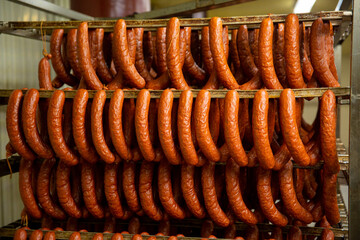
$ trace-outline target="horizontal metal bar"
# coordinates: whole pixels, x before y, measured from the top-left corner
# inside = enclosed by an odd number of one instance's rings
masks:
[[[91,16],[82,13],[69,9],[62,7],[47,1],[41,0],[7,0],[21,5],[22,5],[36,9],[42,11],[52,14],[75,20],[94,20],[95,18]]]
[[[333,91],[336,96],[348,96],[350,93],[350,89],[347,87],[341,87],[337,88],[317,88],[297,89],[293,89],[295,96],[299,98],[320,97],[329,89]],[[7,99],[13,91],[12,89],[0,89],[0,103],[7,103]],[[239,94],[240,98],[253,98],[257,90],[237,90]],[[228,90],[208,90],[211,94],[211,98],[224,98]],[[123,90],[125,98],[136,98],[140,90]],[[55,90],[38,90],[41,98],[50,98]],[[267,90],[269,98],[279,98],[282,90]],[[151,98],[159,98],[164,90],[149,90],[150,92]],[[66,98],[74,98],[77,92],[76,90],[65,90],[64,92]],[[182,90],[173,90],[174,98],[179,98]],[[107,98],[111,98],[115,90],[106,90],[106,94]],[[89,98],[93,98],[97,90],[88,90]],[[195,98],[201,89],[193,89],[192,92]],[[23,90],[24,95],[28,90]]]
[[[27,21],[25,22],[3,22],[0,28],[0,33],[6,30],[25,29],[48,29],[52,29],[61,28],[66,29],[77,28],[82,21],[48,21],[44,22],[36,21],[31,22]],[[223,25],[229,26],[229,28],[236,28],[240,25],[247,24],[249,28],[259,27],[263,19],[269,17],[276,23],[279,22],[285,22],[286,14],[273,14],[269,15],[244,16],[232,17],[222,17]],[[325,11],[327,12],[309,13],[297,14],[300,22],[305,22],[308,26],[312,24],[310,23],[320,17],[324,20],[330,20],[335,27],[340,25],[343,19],[351,18],[353,12],[349,11]],[[149,28],[149,30],[153,30],[159,27],[166,27],[168,19],[145,19],[143,20],[126,20],[127,26],[132,28],[135,27]],[[206,26],[209,24],[210,18],[188,18],[186,19],[180,19],[181,26],[186,26],[193,27],[193,29],[201,29],[202,26]],[[117,20],[96,20],[94,21],[88,21],[88,26],[91,28],[99,28],[110,29],[112,30]]]

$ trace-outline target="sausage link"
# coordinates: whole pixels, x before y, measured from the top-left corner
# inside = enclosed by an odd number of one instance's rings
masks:
[[[334,36],[333,27],[330,21],[329,22],[324,24],[325,38],[325,44],[327,55],[327,57],[329,68],[332,74],[337,81],[338,81],[338,77],[337,70],[335,65],[334,56]]]
[[[93,68],[95,71],[96,72],[98,64],[97,58],[99,50],[99,41],[98,36],[96,33],[96,29],[92,29],[88,30],[88,35],[90,51],[91,60],[91,64]]]
[[[80,232],[74,232],[70,235],[69,240],[81,240],[81,236]]]
[[[185,201],[188,208],[193,215],[198,218],[204,218],[205,216],[205,210],[203,206],[201,204],[197,195],[195,188],[195,167],[191,165],[184,163],[181,166],[181,188],[183,195]]]
[[[38,73],[39,87],[47,90],[51,90],[53,89],[51,79],[51,69],[50,64],[48,60],[48,57],[43,57],[40,61],[38,67]]]
[[[73,71],[73,74],[77,77],[75,78],[81,79],[82,75],[81,68],[79,61],[78,53],[77,40],[77,29],[70,29],[68,33],[67,34],[66,49],[66,53],[69,64]]]
[[[17,153],[25,159],[29,161],[33,161],[37,157],[26,142],[24,134],[22,129],[21,122],[21,114],[20,110],[22,106],[23,95],[22,91],[18,89],[19,90],[14,90],[11,94],[9,98],[7,110],[6,115],[6,127],[10,141],[11,145]]]
[[[26,240],[27,238],[27,233],[24,227],[22,228],[20,228],[15,231],[14,238],[12,239],[17,240]]]
[[[244,72],[247,76],[249,78],[251,78],[257,75],[259,71],[254,62],[254,59],[250,49],[248,38],[248,33],[247,26],[245,25],[240,25],[239,29],[238,30],[237,42],[238,52],[241,64],[241,66]]]
[[[141,205],[145,213],[152,219],[156,221],[160,221],[163,218],[163,214],[160,209],[156,204],[154,200],[152,184],[155,164],[156,163],[144,161],[141,164],[139,179],[139,196]]]
[[[216,145],[212,139],[209,127],[209,113],[210,109],[211,97],[210,92],[206,90],[201,90],[198,94],[196,99],[194,113],[195,122],[196,136],[199,146],[205,157],[211,161],[215,162],[220,161],[221,155]]]
[[[287,87],[285,60],[284,52],[285,44],[284,35],[285,25],[282,23],[278,23],[275,32],[274,42],[275,41],[273,48],[274,67],[275,67],[276,74],[280,82],[283,87]]]
[[[140,222],[139,218],[135,217],[132,217],[130,220],[129,224],[128,225],[128,232],[131,234],[139,234],[140,230]]]
[[[287,217],[280,212],[275,206],[271,190],[271,177],[272,171],[261,168],[257,168],[257,193],[261,209],[266,218],[274,224],[280,226],[285,226],[288,222],[288,221]]]
[[[82,75],[86,83],[86,84],[90,89],[99,90],[103,88],[103,86],[96,74],[94,67],[92,66],[90,49],[89,42],[88,30],[88,26],[87,22],[82,22],[79,26],[77,32],[77,42],[78,56],[81,69]]]
[[[286,89],[281,92],[280,98],[280,107],[279,111],[280,115],[281,130],[283,135],[284,141],[295,162],[303,166],[309,165],[310,159],[302,142],[300,137],[296,121],[295,99],[295,95],[291,89]]]
[[[36,219],[40,219],[42,215],[42,213],[36,201],[35,195],[34,195],[32,183],[33,171],[33,161],[26,160],[22,157],[20,161],[19,174],[19,189],[21,198],[26,209],[26,212],[32,217]]]
[[[245,237],[246,240],[255,240],[259,239],[259,230],[257,226],[258,225],[251,225],[247,227]]]
[[[314,68],[317,77],[321,85],[328,87],[340,87],[339,83],[330,70],[329,66],[325,57],[326,56],[325,41],[325,35],[323,31],[323,22],[321,18],[319,18],[313,22],[311,27],[310,40],[310,50],[311,62]]]
[[[214,176],[215,168],[215,163],[209,161],[202,167],[201,180],[202,190],[204,198],[205,206],[209,215],[214,222],[218,225],[222,227],[226,227],[230,224],[230,220],[229,219],[223,211],[220,206],[217,197],[215,187],[215,180]]]
[[[114,163],[110,164],[106,164],[105,166],[104,179],[104,186],[105,196],[107,200],[108,206],[111,213],[115,218],[119,218],[123,217],[124,213],[124,211],[121,204],[121,200],[118,191],[118,172],[119,164],[117,163]]]
[[[220,81],[226,88],[231,89],[236,89],[240,87],[233,75],[227,63],[227,58],[224,49],[223,41],[222,36],[223,31],[221,18],[213,17],[210,21],[209,25],[210,29],[210,46],[213,58],[214,58],[214,67],[217,73],[217,75]]]
[[[64,29],[55,29],[52,34],[51,36],[50,43],[50,52],[52,56],[52,65],[54,70],[61,80],[65,83],[71,86],[75,86],[78,82],[78,80],[72,75],[69,72],[66,68],[63,61],[61,53],[61,47],[64,33]]]
[[[52,231],[48,231],[44,236],[43,240],[55,240],[56,239],[55,232]]]
[[[314,70],[311,63],[310,59],[306,50],[306,47],[307,49],[309,44],[308,40],[308,36],[306,34],[305,25],[306,24],[302,23],[299,25],[300,37],[300,60],[302,64],[302,73],[305,79],[303,79],[307,82],[311,80]]]
[[[320,239],[323,240],[334,240],[335,237],[333,232],[332,230],[327,228],[328,229],[325,229],[322,231]]]
[[[47,214],[53,218],[63,220],[67,217],[65,213],[53,200],[50,195],[50,181],[52,169],[56,162],[56,158],[50,158],[52,159],[48,159],[44,160],[39,171],[37,179],[37,189],[36,189],[38,200],[40,205],[46,213]]]
[[[273,45],[273,34],[274,28],[273,23],[270,17],[263,19],[260,27],[259,40],[259,68],[261,75],[263,81],[266,87],[270,89],[283,89],[283,88],[276,74],[273,61],[273,53],[272,49]]]
[[[306,87],[302,74],[302,70],[300,62],[300,54],[299,31],[299,22],[298,18],[296,14],[290,14],[286,17],[285,24],[285,52],[286,70],[287,82],[290,88],[302,88]]]
[[[134,212],[138,212],[141,210],[141,206],[139,201],[139,197],[136,188],[136,182],[135,178],[136,172],[136,166],[135,162],[131,161],[124,161],[123,166],[122,182],[123,186],[123,190],[125,198],[130,209]]]
[[[301,240],[303,239],[301,229],[297,226],[292,226],[289,231],[287,238],[289,240]]]
[[[158,185],[159,195],[160,201],[165,210],[172,218],[179,219],[184,219],[185,217],[185,212],[179,204],[175,201],[174,196],[172,191],[171,174],[171,166],[167,159],[163,159],[162,161],[161,159],[158,169]]]
[[[157,123],[158,127],[159,139],[164,153],[168,161],[172,164],[176,165],[180,164],[182,160],[179,152],[175,145],[173,133],[172,128],[172,116],[171,116],[173,105],[173,92],[169,89],[165,89],[161,95],[159,103]]]
[[[36,230],[32,232],[29,239],[32,240],[42,240],[43,236],[43,234],[42,230]]]
[[[323,176],[322,198],[322,205],[324,209],[325,215],[329,223],[332,225],[338,224],[340,220],[340,216],[337,201],[337,186],[336,188],[337,180],[337,172],[336,174],[328,173],[325,169]]]
[[[121,233],[117,233],[113,234],[113,236],[111,238],[111,240],[123,240],[123,237]]]
[[[243,199],[240,185],[242,184],[239,177],[240,173],[240,167],[234,160],[230,158],[227,162],[226,167],[226,175],[225,173],[226,181],[226,190],[230,206],[237,217],[242,221],[248,224],[256,224],[257,220],[256,216],[245,204]]]
[[[336,98],[334,93],[330,89],[322,95],[320,102],[320,142],[322,159],[324,160],[324,168],[327,172],[332,173],[337,173],[340,171],[340,167],[337,156],[336,143],[336,129],[337,113]]]
[[[81,164],[81,184],[83,193],[83,197],[85,205],[88,210],[94,217],[99,218],[104,218],[105,213],[103,208],[98,201],[96,196],[95,187],[95,165],[89,163],[85,161],[84,160]]]
[[[103,240],[103,234],[101,233],[97,233],[93,236],[92,240]]]
[[[104,29],[102,28],[98,28],[95,30],[95,34],[98,41],[98,53],[96,57],[97,57],[97,66],[96,71],[99,76],[103,82],[108,83],[110,83],[113,79],[109,68],[107,65],[104,55],[104,49],[103,45],[104,41]]]
[[[99,157],[94,146],[90,135],[86,128],[90,120],[86,117],[86,113],[88,101],[88,94],[87,90],[79,89],[76,94],[73,101],[72,122],[73,135],[74,141],[78,151],[82,158],[91,163],[93,163],[97,161]]]
[[[239,104],[239,95],[235,90],[231,90],[226,94],[225,99],[224,123],[224,133],[225,141],[228,147],[231,156],[236,163],[240,166],[246,166],[248,163],[248,158],[246,154],[242,145],[240,136],[238,120]]]
[[[209,28],[208,26],[204,26],[202,29],[201,34],[201,49],[203,61],[204,66],[205,70],[208,74],[213,72],[213,60],[211,51],[210,46],[210,37]]]
[[[39,94],[38,90],[34,89],[29,89],[25,95],[22,106],[22,115],[21,113],[22,120],[22,125],[26,141],[32,149],[39,157],[47,159],[48,158],[53,158],[54,154],[50,146],[43,141],[40,136],[37,128],[36,121],[36,113],[37,107],[39,100]]]
[[[165,27],[160,27],[162,28],[157,28],[156,40],[156,44],[157,62],[157,71],[159,75],[166,72],[167,71],[166,54],[166,31],[167,31]]]
[[[312,216],[298,201],[294,187],[292,172],[293,170],[293,166],[291,161],[289,161],[279,172],[279,179],[281,195],[285,209],[295,218],[307,224],[311,223],[313,219]]]
[[[115,156],[111,151],[106,143],[104,134],[103,121],[103,113],[104,107],[106,100],[106,94],[104,90],[99,90],[101,91],[97,91],[94,97],[91,110],[91,129],[93,142],[96,149],[101,159],[105,161],[107,163],[113,163],[115,160]]]
[[[78,164],[79,158],[74,151],[70,148],[66,142],[63,134],[62,123],[62,116],[63,108],[65,101],[65,93],[61,90],[56,90],[53,94],[50,100],[47,116],[47,120],[49,131],[49,136],[50,142],[53,147],[54,151],[59,158],[65,163],[70,166]]]
[[[148,70],[146,65],[143,47],[144,29],[142,28],[134,28],[134,32],[136,40],[136,55],[135,66],[140,75],[143,77],[146,82],[150,81],[153,79]]]
[[[182,70],[182,61],[180,45],[181,40],[180,37],[180,23],[178,18],[174,17],[169,20],[167,24],[166,37],[166,59],[169,76],[173,86],[177,89],[185,90],[190,88],[189,87],[184,77]]]

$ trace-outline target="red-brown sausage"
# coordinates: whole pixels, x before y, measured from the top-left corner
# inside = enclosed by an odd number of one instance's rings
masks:
[[[47,56],[42,58],[39,63],[38,68],[38,73],[39,87],[42,88],[49,90],[51,90],[53,89],[51,79],[51,69],[50,64],[48,60],[49,59],[49,55]]]
[[[32,232],[29,239],[32,240],[42,240],[43,236],[43,231],[41,230],[36,230]]]
[[[142,28],[134,28],[134,32],[136,40],[136,57],[135,66],[140,75],[143,77],[146,82],[150,81],[153,79],[148,70],[145,61],[145,59],[143,47],[144,29]]]
[[[79,79],[81,79],[82,75],[81,71],[81,67],[79,61],[78,53],[77,40],[77,29],[70,29],[68,33],[67,32],[66,51],[67,59],[73,71],[73,74]]]
[[[213,60],[210,47],[210,39],[209,28],[208,26],[204,26],[202,29],[201,34],[201,49],[202,57],[204,65],[205,70],[208,74],[213,72]]]
[[[12,239],[17,240],[26,240],[27,238],[27,233],[24,227],[22,228],[18,229],[15,231],[14,238]]]
[[[328,173],[327,171],[324,171],[323,176],[322,198],[322,204],[324,209],[325,215],[328,221],[331,225],[333,225],[337,224],[340,220],[340,216],[337,201],[337,186],[336,188],[337,180],[337,174]]]
[[[277,27],[275,29],[275,33],[273,51],[274,57],[273,55],[274,61],[274,65],[276,73],[277,76],[280,82],[283,87],[287,87],[286,74],[285,66],[284,47],[285,42],[284,37],[284,33],[285,25],[282,23],[278,23]]]
[[[237,42],[238,52],[242,68],[244,72],[247,76],[249,78],[251,78],[257,75],[259,71],[254,62],[254,59],[250,49],[248,38],[248,33],[247,26],[245,25],[240,25],[239,29],[238,30]]]
[[[110,83],[113,79],[112,75],[108,66],[105,59],[104,54],[103,44],[104,42],[104,29],[102,28],[97,28],[95,31],[96,39],[97,37],[98,47],[98,52],[96,56],[95,56],[97,59],[97,66],[96,71],[99,76],[103,82],[108,83]]]
[[[124,196],[131,211],[135,212],[139,212],[141,210],[141,206],[139,200],[139,198],[136,187],[136,179],[135,181],[136,175],[136,166],[135,162],[131,161],[124,161],[123,164],[123,169],[122,180]]]
[[[325,44],[327,55],[327,57],[329,68],[332,74],[336,80],[338,80],[338,76],[337,71],[335,64],[334,57],[334,36],[333,27],[330,21],[328,23],[324,23],[325,40]]]
[[[117,218],[121,218],[124,214],[124,212],[123,208],[121,204],[121,200],[118,191],[118,169],[119,165],[118,163],[114,163],[112,164],[106,164],[105,166],[104,179],[104,185],[105,197],[106,197],[109,208],[110,211],[113,216]]]
[[[334,240],[335,237],[333,232],[332,230],[327,228],[328,229],[325,229],[322,231],[320,239],[323,240]]]
[[[301,230],[298,226],[295,226],[291,227],[287,237],[288,240],[301,240],[303,239]]]

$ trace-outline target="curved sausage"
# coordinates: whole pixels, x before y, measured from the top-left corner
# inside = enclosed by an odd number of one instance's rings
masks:
[[[25,95],[22,106],[22,115],[21,113],[23,129],[26,140],[28,144],[36,154],[40,157],[45,159],[54,157],[54,154],[50,146],[43,141],[40,136],[37,128],[36,121],[36,113],[37,107],[39,100],[39,94],[38,90],[34,89],[29,89]]]
[[[340,87],[339,83],[330,70],[329,66],[325,57],[326,53],[325,44],[325,36],[323,30],[323,22],[321,18],[319,18],[313,22],[311,27],[310,40],[310,50],[311,62],[316,73],[317,78],[322,85],[328,87]]]
[[[90,120],[86,116],[88,100],[88,91],[83,89],[78,89],[73,101],[72,122],[73,138],[78,151],[82,158],[91,163],[96,162],[99,158],[99,157],[94,146],[90,135],[86,128],[87,124]]]
[[[161,159],[158,169],[158,188],[160,201],[166,212],[172,217],[176,219],[184,219],[185,217],[185,212],[179,204],[175,201],[174,196],[172,191],[171,174],[171,166],[167,159],[163,159],[162,161]]]
[[[141,210],[141,206],[139,201],[139,197],[136,188],[136,182],[135,178],[136,170],[136,166],[135,162],[131,161],[124,161],[123,166],[122,182],[124,195],[127,202],[129,208],[134,212],[138,212]]]
[[[74,151],[70,148],[66,142],[63,134],[62,123],[62,116],[63,108],[65,101],[65,93],[61,90],[56,90],[53,94],[50,100],[47,116],[47,122],[49,130],[49,136],[50,142],[57,156],[65,163],[70,166],[78,164],[79,158]]]
[[[181,163],[181,156],[178,150],[175,145],[174,140],[172,129],[172,123],[171,116],[173,105],[173,92],[169,89],[167,89],[162,92],[159,103],[157,123],[158,127],[159,138],[164,154],[169,162],[172,164],[177,165]]]
[[[255,224],[258,222],[256,215],[248,208],[244,202],[241,191],[240,186],[241,185],[239,176],[240,174],[240,167],[234,160],[230,158],[226,164],[226,171],[225,175],[226,179],[226,190],[229,202],[230,205],[235,215],[242,221],[250,225]]]
[[[254,59],[250,49],[248,38],[248,33],[247,26],[245,25],[240,25],[239,29],[238,30],[237,42],[238,52],[241,64],[241,66],[244,72],[247,76],[249,78],[251,78],[257,75],[259,71],[254,62]]]
[[[325,215],[329,223],[332,225],[338,224],[340,220],[340,216],[337,201],[337,174],[333,174],[329,173],[325,170],[323,176],[322,200],[322,204],[324,209]]]
[[[289,237],[286,239],[291,240],[299,240],[303,239],[301,229],[297,226],[292,226],[290,229],[290,230],[287,237]]]
[[[225,141],[228,147],[229,152],[234,161],[240,166],[246,166],[248,163],[248,158],[243,148],[240,136],[238,115],[239,111],[239,95],[235,90],[231,90],[226,94],[225,99],[224,124],[223,122],[224,128],[224,133]]]
[[[32,217],[36,219],[40,219],[42,215],[42,213],[36,201],[34,194],[32,185],[33,161],[26,160],[23,158],[20,159],[19,176],[19,189],[21,198],[26,209],[26,212]]]
[[[121,204],[121,200],[118,191],[118,170],[119,164],[117,163],[114,163],[110,164],[106,164],[105,166],[104,179],[104,186],[105,196],[107,200],[108,206],[111,213],[115,218],[119,218],[123,217],[124,213],[124,211]]]
[[[224,48],[222,36],[222,22],[221,18],[213,17],[210,21],[209,25],[210,29],[210,45],[211,51],[214,61],[214,67],[217,73],[217,76],[222,84],[229,89],[236,89],[240,87],[233,75],[228,65],[226,56],[224,52]]]
[[[306,82],[308,82],[311,80],[314,70],[312,66],[311,62],[309,58],[307,48],[309,48],[309,44],[308,37],[307,33],[305,29],[305,25],[306,24],[302,23],[299,25],[300,35],[300,61],[302,65],[302,73]]]
[[[165,27],[160,27],[162,28],[157,28],[156,38],[156,42],[157,64],[157,71],[159,75],[166,72],[167,71],[166,54],[166,31],[167,31]]]
[[[77,40],[77,29],[70,29],[67,34],[66,49],[66,51],[67,59],[73,71],[73,74],[79,79],[81,79],[82,75],[81,68],[79,61],[78,53]]]
[[[215,180],[214,176],[215,168],[215,163],[209,161],[202,167],[201,180],[202,190],[204,198],[205,206],[209,215],[214,222],[218,225],[222,227],[226,227],[230,224],[230,220],[229,219],[223,211],[220,206],[217,197],[215,187]]]
[[[299,31],[299,22],[298,18],[296,14],[290,14],[286,17],[285,24],[285,52],[286,70],[287,82],[290,88],[305,88],[306,86],[305,82],[304,82],[302,74],[302,70],[300,60],[300,54]]]
[[[324,240],[334,240],[335,237],[333,231],[330,229],[324,229],[321,234],[321,238],[319,239]]]
[[[247,227],[245,237],[246,240],[255,240],[259,239],[259,230],[257,226],[258,225],[251,225]]]
[[[329,23],[324,23],[325,44],[327,55],[327,57],[329,68],[332,74],[337,81],[338,81],[338,77],[337,70],[335,65],[334,56],[334,36],[333,27],[331,23],[331,21],[327,22]]]
[[[103,208],[99,203],[96,197],[95,186],[95,165],[89,163],[85,161],[84,160],[81,164],[81,184],[83,193],[83,197],[85,205],[88,210],[94,217],[99,218],[104,218],[105,213]]]
[[[134,64],[135,62],[131,61],[130,49],[130,45],[128,43],[126,31],[126,23],[124,19],[119,19],[116,23],[114,28],[113,43],[113,49],[112,47],[113,54],[113,58],[116,66],[119,66],[124,76],[128,81],[129,84],[133,87],[141,89],[141,88],[145,87],[145,81],[141,75],[137,71]]]
[[[9,98],[7,110],[6,115],[6,127],[10,141],[11,145],[17,153],[25,159],[29,161],[33,161],[37,157],[26,142],[24,134],[22,129],[21,122],[21,114],[20,110],[22,106],[23,94],[19,88],[18,90],[14,90],[11,94]]]
[[[156,221],[160,221],[163,217],[163,214],[160,209],[156,204],[154,200],[152,183],[154,171],[155,163],[151,162],[143,161],[141,164],[139,179],[139,196],[141,205],[145,213],[152,219]]]
[[[322,159],[324,160],[324,168],[327,172],[332,173],[338,173],[340,170],[340,166],[338,160],[336,146],[336,129],[337,113],[336,98],[334,93],[330,89],[322,95],[320,102],[320,142]]]
[[[285,44],[284,35],[285,25],[282,23],[278,23],[276,28],[275,29],[275,33],[273,51],[274,65],[276,73],[277,76],[280,82],[283,87],[287,87],[285,60],[284,52]]]
[[[81,69],[82,75],[86,83],[86,84],[90,89],[99,90],[103,88],[103,86],[101,82],[97,76],[94,68],[92,65],[91,60],[91,56],[89,42],[88,30],[88,26],[87,22],[82,22],[79,26],[77,32],[77,42],[78,56]]]
[[[249,43],[250,47],[254,60],[255,65],[258,67],[259,67],[259,43],[260,29],[254,29],[250,30],[248,34],[249,34],[248,39],[249,37]]]
[[[292,172],[293,170],[293,166],[291,161],[289,161],[279,172],[279,179],[281,195],[285,209],[295,218],[307,224],[311,223],[313,219],[311,213],[306,210],[298,201],[294,187]]]
[[[198,94],[195,103],[194,115],[195,121],[196,139],[197,137],[198,144],[205,157],[211,161],[215,162],[220,161],[221,155],[218,149],[211,136],[209,125],[209,113],[210,109],[211,97],[210,92],[206,90],[201,90]]]
[[[65,83],[71,86],[75,86],[78,82],[78,80],[72,75],[69,72],[66,68],[63,61],[61,53],[61,47],[64,33],[64,29],[54,29],[50,40],[50,52],[52,56],[52,65],[54,70],[61,80]]]
[[[310,159],[302,142],[300,137],[296,121],[295,99],[295,95],[291,89],[286,89],[281,92],[280,98],[280,107],[279,111],[280,115],[281,130],[283,135],[284,141],[295,162],[302,166],[306,166],[310,164]]]
[[[107,163],[113,163],[115,160],[115,156],[111,151],[106,143],[104,134],[103,123],[103,111],[106,100],[106,92],[103,90],[99,90],[101,91],[97,91],[95,95],[92,103],[91,114],[91,129],[93,142],[96,149],[101,159],[105,161]]]
[[[145,61],[145,59],[143,47],[144,29],[142,28],[134,28],[134,32],[136,40],[136,55],[135,66],[140,75],[143,77],[146,82],[150,81],[153,79],[148,70]]]
[[[39,87],[47,90],[51,90],[53,89],[51,79],[51,69],[49,61],[48,62],[49,56],[46,56],[41,59],[38,66],[38,73]]]
[[[259,41],[259,68],[261,75],[263,81],[266,87],[270,89],[283,89],[283,88],[276,74],[273,61],[273,53],[272,49],[273,45],[273,34],[274,28],[273,23],[270,17],[263,20],[260,26]]]
[[[95,34],[98,42],[98,52],[96,56],[95,56],[97,59],[97,66],[96,71],[99,76],[103,82],[108,83],[110,83],[113,79],[111,72],[108,66],[107,65],[104,55],[103,45],[104,41],[104,29],[102,28],[98,28],[95,30]]]
[[[173,86],[177,89],[185,90],[190,88],[189,87],[184,77],[182,70],[182,59],[180,55],[180,23],[178,18],[174,17],[169,20],[167,24],[166,37],[166,59],[169,76]]]
[[[271,187],[271,177],[272,171],[261,168],[257,168],[257,193],[261,209],[266,218],[274,224],[280,226],[285,226],[288,222],[288,221],[287,217],[280,212],[279,211],[275,206],[272,194]]]
[[[50,181],[52,169],[54,166],[56,162],[56,158],[53,158],[49,159],[45,159],[42,164],[39,171],[37,179],[37,187],[36,191],[38,199],[40,205],[46,213],[47,214],[51,217],[57,219],[63,220],[67,217],[66,216],[65,212],[55,203],[51,197],[50,192]]]
[[[211,51],[210,46],[210,39],[209,26],[204,26],[203,28],[202,26],[201,37],[201,52],[204,66],[205,70],[208,74],[213,72],[213,60]]]

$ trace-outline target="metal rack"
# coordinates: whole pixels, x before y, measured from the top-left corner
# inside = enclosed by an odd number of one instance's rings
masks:
[[[341,228],[334,228],[335,236],[345,238],[356,239],[360,234],[360,230],[357,226],[360,221],[360,176],[356,171],[360,168],[360,152],[358,149],[360,145],[360,110],[357,104],[360,99],[360,75],[356,67],[351,67],[351,87],[331,88],[340,99],[345,99],[350,98],[351,111],[350,120],[350,155],[348,155],[340,142],[338,142],[338,151],[341,168],[349,178],[350,186],[349,191],[350,213],[348,222],[347,213],[341,194],[338,195],[339,206],[342,218]],[[319,17],[332,22],[336,33],[336,38],[339,43],[347,36],[352,23],[352,65],[358,65],[360,62],[360,1],[354,1],[353,5],[354,13],[349,11],[329,12],[322,12],[314,14],[299,14],[299,20],[309,26],[311,22]],[[64,22],[0,22],[0,33],[4,33],[38,39],[40,38],[40,28],[47,30],[58,28],[70,29],[75,28],[79,25],[80,21],[66,21]],[[242,24],[246,24],[251,28],[258,28],[261,22],[267,15],[260,16],[234,17],[223,18],[223,24],[229,26],[229,29],[236,28]],[[166,27],[167,19],[161,20],[127,20],[127,27],[143,27],[149,30],[154,30],[158,27]],[[320,97],[328,88],[317,88],[315,89],[294,89],[296,97]],[[208,24],[209,18],[203,18],[201,19],[181,19],[181,26],[190,26],[194,29],[199,29],[203,26]],[[89,22],[89,27],[94,28],[103,28],[108,31],[112,31],[116,20],[96,20]],[[6,104],[9,96],[12,90],[4,89],[0,89],[0,104]],[[306,227],[301,227],[302,231],[311,235],[320,235],[322,228]],[[224,98],[227,90],[210,90],[212,98]],[[124,94],[125,98],[136,98],[139,90],[124,90]],[[240,98],[253,98],[256,91],[239,91]],[[13,236],[14,229],[4,228],[0,228],[0,236]],[[274,22],[284,22],[286,14],[275,14],[270,16]],[[39,90],[41,98],[48,98],[52,96],[53,91]],[[277,98],[280,96],[281,90],[269,90],[269,98]],[[56,236],[60,239],[70,236],[71,232],[63,231],[65,232],[57,232]],[[151,98],[159,98],[162,91],[151,90]],[[267,231],[271,229],[273,225],[267,224],[260,224],[262,231]],[[77,91],[65,91],[66,98],[73,98]],[[83,240],[92,238],[93,233],[82,233]],[[15,170],[19,157],[13,157],[9,159],[14,165]],[[236,227],[240,230],[244,228],[244,223],[237,223]],[[174,97],[179,98],[181,91],[174,90]],[[108,99],[112,96],[113,91],[106,91]],[[89,98],[93,97],[96,91],[89,91]],[[104,239],[110,239],[111,234],[104,234]],[[132,235],[124,235],[124,239],[130,240]],[[194,98],[200,90],[193,89]],[[322,168],[321,163],[313,167],[316,168]],[[198,239],[196,238],[182,238],[185,239]],[[347,226],[349,222],[349,232]],[[285,227],[285,231],[290,227]]]

